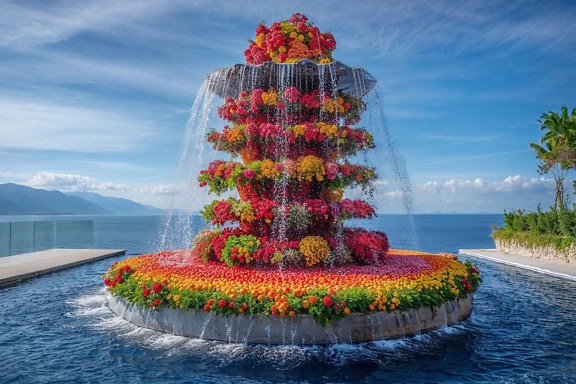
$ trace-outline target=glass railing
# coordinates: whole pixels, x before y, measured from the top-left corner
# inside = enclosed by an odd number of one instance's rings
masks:
[[[93,221],[85,220],[60,220],[56,221],[48,221],[8,222],[0,223],[0,257],[20,254],[56,248],[77,248],[84,249],[93,247]]]

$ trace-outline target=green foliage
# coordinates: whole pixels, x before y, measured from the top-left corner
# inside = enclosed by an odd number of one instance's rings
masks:
[[[365,312],[370,304],[375,300],[375,294],[362,287],[353,287],[346,290],[338,292],[335,297],[335,301],[340,302],[345,302],[351,311],[358,312]]]
[[[507,237],[507,233],[512,233],[526,232],[535,235],[560,236],[567,237],[576,237],[576,210],[570,210],[563,208],[558,210],[552,209],[547,212],[542,212],[539,207],[537,212],[528,213],[523,210],[504,213],[504,227],[500,230],[495,232],[496,236]]]
[[[568,252],[572,252],[576,247],[576,209],[570,210],[562,207],[558,210],[554,209],[543,213],[539,206],[537,212],[528,213],[522,210],[511,212],[505,212],[504,217],[504,227],[494,231],[492,237],[496,240],[510,244],[515,244],[527,249],[531,249],[551,247],[568,257]]]
[[[254,235],[243,235],[239,236],[231,235],[226,239],[225,246],[221,253],[221,258],[228,266],[232,266],[246,263],[247,264],[252,260],[254,253],[260,248],[260,242]]]

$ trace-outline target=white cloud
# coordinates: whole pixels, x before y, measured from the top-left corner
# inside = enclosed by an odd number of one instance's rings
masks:
[[[437,181],[428,181],[415,186],[415,191],[419,193],[434,193],[449,194],[472,193],[516,192],[514,193],[533,192],[540,192],[544,193],[554,191],[555,185],[553,179],[543,177],[537,178],[527,178],[519,175],[509,176],[501,180],[486,181],[481,178],[457,180],[451,179],[443,182]]]
[[[99,182],[94,178],[76,174],[45,172],[39,172],[23,184],[34,188],[47,189],[55,189],[66,192],[79,191],[90,191],[94,192],[113,191],[122,191],[127,189],[126,185],[111,183],[105,183]]]
[[[526,177],[519,175],[514,175],[498,180],[487,180],[480,178],[437,180],[429,180],[412,186],[412,194],[407,196],[393,186],[389,187],[387,191],[378,192],[375,196],[375,202],[381,213],[405,213],[409,212],[420,213],[453,212],[464,213],[487,212],[493,213],[516,209],[535,209],[539,205],[546,208],[552,205],[555,192],[555,183],[553,179],[544,177]],[[567,182],[566,191],[571,190],[571,180]]]
[[[103,182],[93,177],[70,173],[62,173],[43,171],[36,174],[32,177],[20,183],[33,188],[51,190],[58,190],[64,192],[94,192],[106,196],[124,198],[132,200],[143,204],[147,204],[166,209],[171,208],[184,208],[174,206],[174,200],[189,192],[184,192],[181,186],[174,184],[151,184],[144,186],[137,184],[129,183],[123,183]],[[195,209],[201,209],[202,205],[194,206]],[[194,200],[203,200],[199,198]]]
[[[172,184],[166,184],[164,185],[155,185],[137,188],[134,190],[140,195],[166,196],[173,196],[178,194],[182,192],[181,188],[176,185]]]
[[[150,17],[154,17],[165,12],[181,8],[181,2],[177,1],[166,2],[150,0],[146,1],[130,2],[107,0],[88,0],[80,2],[69,2],[53,3],[49,6],[35,7],[29,7],[20,3],[11,3],[3,2],[0,12],[3,16],[0,22],[0,46],[6,46],[25,47],[64,40],[78,33],[92,30],[99,31],[106,31],[111,28],[117,28],[129,23],[134,23]]]

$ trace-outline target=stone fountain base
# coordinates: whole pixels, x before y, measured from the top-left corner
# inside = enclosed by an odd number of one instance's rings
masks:
[[[322,345],[340,343],[357,343],[413,336],[459,323],[469,317],[472,310],[473,296],[469,294],[467,298],[447,302],[438,307],[424,307],[417,310],[384,312],[369,314],[353,313],[342,319],[323,326],[315,322],[311,315],[302,315],[291,318],[283,318],[272,316],[255,316],[243,315],[223,317],[211,312],[162,308],[154,310],[131,304],[116,296],[109,296],[108,305],[112,312],[137,326],[186,337],[237,343],[286,345]]]

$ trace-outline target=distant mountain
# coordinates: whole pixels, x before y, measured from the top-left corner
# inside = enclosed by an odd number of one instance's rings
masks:
[[[95,193],[87,192],[72,192],[67,195],[79,197],[87,201],[109,210],[114,214],[125,215],[143,215],[148,214],[152,215],[157,214],[163,214],[164,210],[151,206],[137,203],[128,199],[103,196]]]
[[[67,214],[71,215],[80,214],[111,214],[112,212],[100,206],[85,200],[79,197],[67,195],[59,191],[49,191],[40,189],[36,189],[21,185],[10,183],[5,184],[0,184],[0,215],[34,215]]]
[[[0,215],[109,215],[113,214],[122,215],[146,215],[163,214],[163,210],[151,206],[143,205],[127,199],[108,197],[86,192],[64,193],[56,190],[50,191],[28,187],[23,185],[9,183],[0,185]]]

